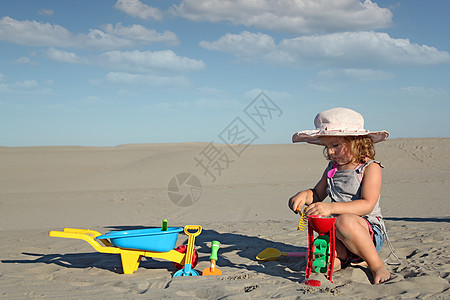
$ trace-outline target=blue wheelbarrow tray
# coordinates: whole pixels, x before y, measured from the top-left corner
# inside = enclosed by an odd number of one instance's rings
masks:
[[[96,239],[107,239],[115,246],[122,248],[161,252],[166,252],[174,249],[176,244],[179,232],[183,231],[183,228],[179,227],[169,227],[166,231],[162,231],[161,228],[154,228],[119,231],[112,231],[96,237]]]

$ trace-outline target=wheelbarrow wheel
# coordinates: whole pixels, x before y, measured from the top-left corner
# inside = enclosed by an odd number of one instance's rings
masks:
[[[198,261],[198,254],[196,250],[194,248],[193,251],[192,262],[191,267],[193,268],[197,265]],[[180,245],[179,247],[175,248],[175,250],[181,253],[185,253],[187,249],[187,245]],[[183,269],[184,266],[180,264],[173,262],[174,265],[178,270]]]

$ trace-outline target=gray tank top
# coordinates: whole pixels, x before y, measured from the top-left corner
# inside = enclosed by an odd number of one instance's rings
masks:
[[[371,160],[362,165],[359,166],[355,169],[336,171],[332,171],[334,163],[330,162],[326,171],[328,175],[327,180],[328,185],[326,191],[332,202],[347,202],[359,199],[361,199],[361,187],[362,175],[366,167],[370,164],[374,162],[378,164],[383,168],[382,164],[376,160]],[[384,233],[386,229],[382,216],[379,203],[380,199],[379,197],[372,212],[367,215],[362,216],[371,224],[379,227]]]

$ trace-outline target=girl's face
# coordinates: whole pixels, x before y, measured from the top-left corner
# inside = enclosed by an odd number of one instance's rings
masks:
[[[346,142],[344,138],[340,137],[323,137],[319,139],[325,146],[329,157],[335,162],[339,165],[346,165],[352,161],[352,156]]]

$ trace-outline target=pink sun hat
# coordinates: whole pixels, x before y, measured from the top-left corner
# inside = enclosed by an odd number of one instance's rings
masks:
[[[293,143],[304,142],[320,145],[324,145],[320,141],[319,137],[357,136],[368,136],[376,143],[384,141],[388,138],[389,134],[387,131],[376,131],[372,132],[368,130],[364,129],[364,119],[361,114],[353,110],[345,108],[335,108],[323,111],[317,114],[314,120],[315,130],[306,130],[295,133],[292,138]]]

